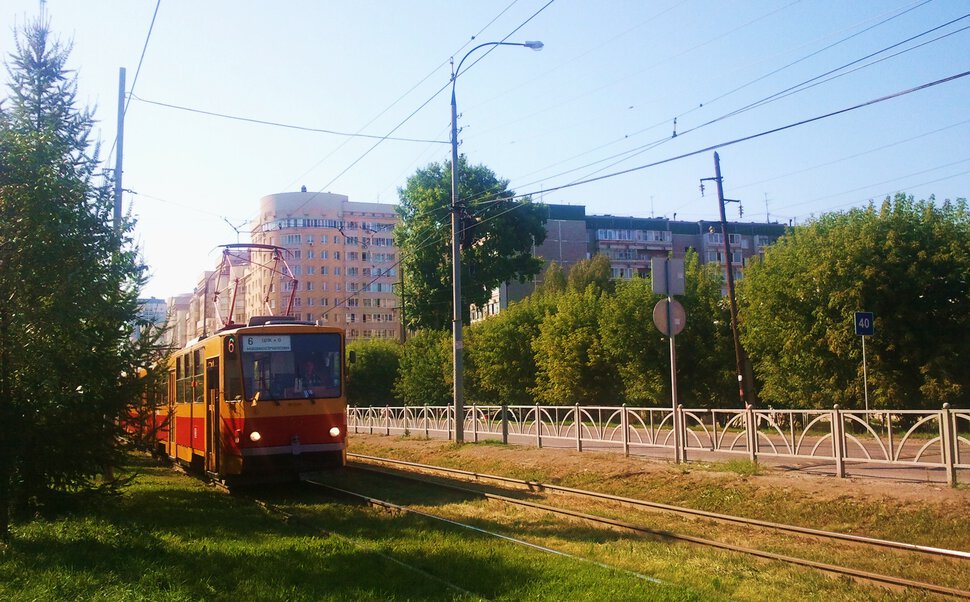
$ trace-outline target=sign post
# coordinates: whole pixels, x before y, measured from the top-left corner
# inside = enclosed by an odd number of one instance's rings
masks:
[[[854,317],[855,334],[860,335],[862,339],[863,369],[864,385],[864,400],[866,413],[866,419],[868,422],[868,413],[869,409],[868,398],[867,373],[867,366],[865,342],[866,336],[872,336],[874,333],[874,314],[871,312],[855,312]]]
[[[676,294],[684,295],[685,291],[684,280],[684,260],[662,257],[656,257],[651,259],[651,277],[652,291],[657,294],[666,294],[667,298],[658,302],[653,309],[653,321],[658,330],[669,337],[671,373],[672,411],[672,427],[674,434],[675,462],[680,463],[683,458],[683,443],[681,439],[681,427],[679,419],[676,368],[676,358],[675,337],[682,332],[686,321],[685,311],[682,305],[671,297]]]

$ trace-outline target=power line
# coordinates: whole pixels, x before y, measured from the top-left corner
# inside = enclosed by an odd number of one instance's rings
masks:
[[[964,19],[970,17],[970,13],[886,47],[868,55],[850,62],[768,96],[679,133],[674,137],[680,137],[734,116],[824,83],[924,46],[969,29],[970,26],[959,29],[859,67],[851,71],[833,76],[827,79],[820,79],[853,65]],[[635,156],[675,139],[665,136],[641,146],[618,153],[613,155],[524,185],[533,185],[546,180],[568,174],[613,159],[617,160],[585,176],[584,180],[597,173],[615,166]],[[667,122],[663,121],[637,133],[645,132]]]
[[[970,70],[955,75],[881,97],[828,113],[718,144],[633,168],[582,181],[572,183],[544,190],[543,192],[556,191],[574,187],[622,175],[682,159],[790,129],[842,114],[946,83],[970,75]],[[487,217],[476,223],[476,226],[490,221],[526,205],[526,203],[517,203],[504,211]],[[441,242],[433,239],[437,234],[432,232],[416,250],[421,249],[432,244],[438,244]],[[359,290],[346,297],[321,315],[325,315],[337,307],[364,291]],[[532,192],[503,198],[492,202],[509,201],[529,197],[537,192]],[[401,251],[402,258],[391,267],[399,266],[403,260],[404,250]],[[367,284],[372,284],[384,275],[379,275]]]
[[[907,143],[963,125],[970,123],[970,119],[968,119],[924,133],[857,153],[829,161],[799,170],[752,182],[733,186],[734,191],[762,184],[790,176],[797,175],[820,168],[840,163],[899,145]]]
[[[127,111],[136,85],[151,36],[160,5],[161,0],[157,1],[150,24],[137,66],[135,75],[133,79],[128,98],[124,106],[123,112],[123,116],[127,116]],[[110,159],[118,143],[118,136],[117,134],[109,151],[107,160],[110,164]]]
[[[371,139],[410,142],[437,144],[448,144],[448,141],[423,139],[403,138],[357,133],[351,133],[321,128],[316,128],[254,118],[238,116],[179,105],[140,98],[132,93],[129,97],[144,103],[198,114],[238,121],[315,133],[321,133],[350,138],[367,138]]]
[[[837,72],[857,63],[882,53],[970,16],[965,15],[958,18],[886,47],[868,55],[845,64],[837,68],[765,97],[684,131],[677,133],[675,128],[675,137],[682,136],[749,110],[775,101],[786,96],[809,89],[806,85],[826,76]],[[676,124],[677,119],[727,96],[754,83],[781,71],[836,45],[840,44],[864,32],[888,22],[903,14],[922,6],[926,1],[901,13],[893,15],[858,33],[844,38],[820,50],[810,54],[717,97],[670,119],[666,119],[627,135],[622,138],[576,155],[566,160],[575,159],[610,145],[620,143],[632,137],[648,132],[672,121]],[[629,150],[623,151],[610,156],[524,185],[529,185],[577,171],[616,158],[622,159],[601,169],[607,169],[631,157],[651,149],[672,139],[666,136]],[[961,31],[961,29],[917,46],[905,50],[886,58],[890,58]],[[565,162],[561,161],[525,175],[532,175],[540,173],[544,170]],[[881,61],[875,61],[864,66],[870,66]],[[834,77],[818,83],[831,81]]]
[[[361,127],[357,133],[368,127],[389,111],[406,97],[434,75],[440,69],[449,63],[447,59],[432,69],[432,70],[378,114]],[[289,189],[297,182],[301,180],[321,164],[346,145],[349,140],[344,140],[346,141],[318,161],[311,167],[283,188],[285,190]],[[513,6],[519,1],[513,0],[509,5],[484,26],[474,35],[452,54],[456,54],[465,48]]]
[[[849,194],[870,188],[873,186],[879,186],[893,182],[943,169],[970,162],[970,157],[911,173],[872,184],[845,191],[840,192],[790,204],[781,206],[780,209],[785,210],[846,194]]]
[[[505,200],[524,198],[535,194],[559,191],[609,179],[676,161],[777,133],[812,123],[894,99],[957,80],[970,75],[970,70],[873,99],[854,105],[753,134],[711,145],[703,148],[623,170],[558,186],[522,194],[517,194]]]
[[[384,141],[379,139],[378,141],[315,193],[301,205],[292,210],[294,214],[301,209],[319,194],[326,190],[340,178],[367,156]],[[450,81],[441,87],[416,109],[412,112],[386,134],[385,138],[391,135],[405,124],[433,100],[443,91],[449,87],[451,83]],[[556,0],[548,0],[548,2],[540,8],[527,19],[501,40],[504,41],[523,27],[552,4]],[[495,48],[491,48],[480,57],[465,68],[465,72],[490,53]]]

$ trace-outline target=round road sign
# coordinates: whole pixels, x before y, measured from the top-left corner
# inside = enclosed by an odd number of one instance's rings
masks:
[[[678,336],[683,330],[686,323],[686,315],[683,307],[676,299],[663,299],[654,306],[653,313],[653,322],[660,332],[668,336]],[[668,310],[670,318],[668,323]]]

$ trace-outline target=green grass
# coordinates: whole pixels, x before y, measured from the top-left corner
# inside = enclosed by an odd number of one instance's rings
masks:
[[[431,442],[409,446],[392,437],[358,437],[353,443],[352,452],[396,458],[606,492],[629,497],[723,513],[939,547],[970,550],[970,532],[966,528],[970,499],[952,495],[945,501],[934,497],[935,486],[901,485],[898,497],[892,487],[873,488],[853,480],[791,475],[739,459],[732,462],[676,465],[607,453],[576,453],[565,450],[541,450],[512,446],[502,447]],[[835,600],[872,599],[937,599],[854,584],[846,585],[820,573],[664,542],[654,542],[625,537],[595,548],[594,557],[609,558],[608,564],[631,567],[673,583],[688,584],[702,595],[725,595],[732,599],[762,600],[776,598]],[[816,541],[667,515],[603,506],[598,512],[651,527],[722,540],[756,548],[966,589],[970,573],[970,564],[951,559],[922,557],[905,553],[876,553],[849,545],[820,544]],[[584,550],[601,536],[592,532],[563,541],[556,529],[548,528],[549,545],[569,551]],[[507,508],[497,508],[486,518],[490,523],[505,523],[514,513]],[[547,503],[568,504],[564,497],[552,495]],[[592,512],[592,503],[584,502],[579,510]]]
[[[301,518],[288,521],[243,497],[228,495],[190,477],[138,461],[139,476],[124,495],[52,520],[38,520],[13,525],[11,544],[0,557],[0,600],[233,600],[457,600],[486,598],[500,600],[699,600],[720,598],[696,595],[686,588],[652,584],[627,574],[474,534],[412,515],[392,515],[337,498],[320,504],[320,494],[295,487],[266,490]]]

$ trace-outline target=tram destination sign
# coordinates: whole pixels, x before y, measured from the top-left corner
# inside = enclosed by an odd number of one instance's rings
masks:
[[[246,335],[242,337],[242,352],[264,352],[287,351],[291,350],[290,335]]]

